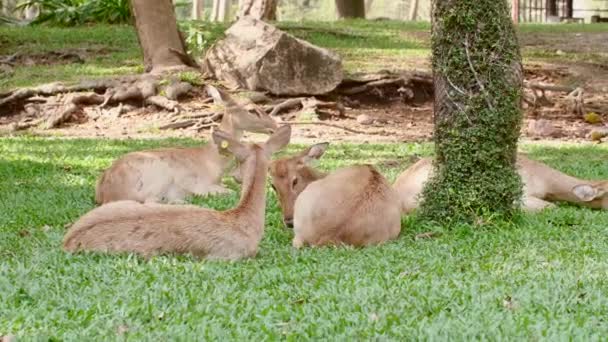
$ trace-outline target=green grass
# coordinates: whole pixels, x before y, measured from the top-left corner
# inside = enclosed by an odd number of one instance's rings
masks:
[[[81,79],[136,73],[143,71],[140,51],[134,30],[129,26],[94,25],[70,28],[58,28],[42,26],[34,27],[12,27],[0,26],[0,50],[2,55],[8,55],[18,52],[29,53],[88,48],[106,50],[88,57],[85,64],[77,64],[22,66],[16,67],[13,76],[0,78],[0,90],[33,85],[55,81],[75,82]],[[282,22],[277,25],[286,31],[320,46],[332,49],[343,56],[345,69],[350,72],[361,71],[374,71],[385,68],[401,69],[412,68],[419,68],[428,61],[430,44],[429,40],[430,24],[425,22],[378,21],[369,20],[355,20],[331,22]],[[534,25],[527,24],[518,26],[522,35],[534,35],[538,34],[558,36],[564,33],[576,33],[591,34],[608,31],[608,24],[580,25]],[[566,57],[555,55],[555,49],[524,49],[524,57],[533,59],[550,60],[555,59],[565,61],[574,58],[581,60],[605,61],[605,55],[591,55],[587,51],[580,56],[575,51]],[[198,22],[193,25],[200,26],[208,46],[222,35],[225,25]]]
[[[356,249],[343,247],[295,250],[289,245],[293,234],[283,227],[275,195],[269,190],[266,230],[257,258],[237,263],[199,261],[188,257],[161,256],[146,262],[136,257],[92,254],[67,255],[60,248],[65,226],[94,207],[94,180],[113,159],[128,151],[163,146],[200,144],[192,140],[71,140],[22,136],[0,140],[0,334],[14,334],[28,340],[118,340],[274,340],[278,339],[387,340],[552,339],[599,340],[608,335],[608,261],[608,213],[564,205],[538,215],[524,216],[519,223],[498,228],[453,227],[435,240],[413,240],[415,234],[428,230],[411,218],[404,218],[401,238],[379,247]],[[380,170],[392,180],[408,165],[411,154],[428,155],[432,147],[426,144],[346,145],[333,145],[319,165],[324,169],[364,162],[386,165]],[[533,157],[574,175],[596,179],[608,177],[608,147],[601,145],[526,145],[524,149]],[[195,200],[200,205],[221,209],[235,205],[237,195]],[[289,152],[295,152],[300,146],[291,146]]]

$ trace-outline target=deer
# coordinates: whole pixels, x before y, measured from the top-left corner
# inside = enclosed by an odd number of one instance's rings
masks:
[[[134,253],[146,258],[160,254],[190,254],[197,258],[224,260],[238,260],[255,256],[265,228],[266,188],[266,177],[271,155],[289,143],[291,134],[291,126],[282,126],[263,144],[242,144],[229,133],[217,130],[212,133],[213,141],[222,149],[223,154],[229,153],[235,156],[240,163],[239,169],[242,176],[242,187],[239,204],[234,208],[226,211],[217,211],[192,205],[174,205],[155,203],[142,203],[135,201],[117,201],[102,205],[85,214],[70,227],[63,240],[63,249],[67,252],[87,251],[113,253]]]
[[[401,229],[400,201],[398,196],[384,177],[372,165],[355,165],[339,169],[329,174],[314,169],[311,165],[323,155],[329,143],[318,143],[293,156],[273,161],[270,165],[271,184],[278,197],[285,225],[294,229],[293,247],[333,245],[350,245],[359,247],[380,244],[397,237]]]
[[[233,192],[220,184],[222,176],[228,172],[234,161],[234,157],[222,155],[215,144],[209,143],[200,147],[186,148],[163,148],[150,150],[131,152],[116,160],[101,176],[97,183],[95,199],[98,205],[120,200],[132,200],[143,203],[148,202],[183,204],[188,196],[194,195],[203,196],[211,194],[228,194]],[[226,92],[208,85],[206,89],[216,102],[224,104],[224,112],[219,129],[229,134],[233,139],[240,140],[245,131],[270,134],[277,129],[277,124],[270,116],[261,110],[250,112],[237,102]],[[238,169],[231,173],[239,183]]]
[[[583,180],[566,174],[552,168],[541,162],[529,159],[524,153],[517,154],[516,169],[522,180],[523,186],[523,194],[521,200],[522,210],[532,213],[555,207],[554,202],[563,201],[598,209],[608,209],[608,181],[595,181]],[[419,206],[419,196],[426,182],[433,172],[432,158],[422,158],[399,175],[393,185],[400,198],[402,207],[402,214],[409,214]]]

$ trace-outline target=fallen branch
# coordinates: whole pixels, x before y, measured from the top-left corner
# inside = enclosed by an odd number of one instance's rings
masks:
[[[289,124],[294,125],[319,125],[336,128],[344,130],[352,133],[359,134],[378,134],[380,133],[373,132],[369,132],[361,131],[349,128],[341,125],[325,123],[326,122],[314,122],[292,121],[282,121],[281,123]]]
[[[201,121],[199,120],[183,120],[185,121],[180,121],[164,125],[158,128],[161,130],[174,129],[181,129],[189,127],[194,125],[199,122]]]

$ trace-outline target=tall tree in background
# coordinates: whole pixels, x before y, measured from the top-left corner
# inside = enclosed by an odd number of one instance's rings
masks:
[[[241,18],[247,16],[252,17],[256,19],[268,21],[273,21],[277,19],[276,12],[277,14],[277,8],[278,0],[239,0],[239,10],[236,18]]]
[[[516,33],[510,17],[510,9],[506,0],[434,0],[432,18],[432,59],[435,86],[434,133],[436,157],[433,175],[424,188],[421,206],[421,215],[436,222],[447,223],[456,221],[479,222],[494,215],[508,217],[516,211],[514,204],[519,201],[522,191],[521,181],[515,169],[517,144],[522,120],[521,103],[522,72],[521,59]]]
[[[201,20],[203,19],[203,15],[204,1],[202,0],[192,0],[192,8],[191,19],[194,20]]]
[[[210,17],[210,21],[215,22],[224,22],[228,21],[230,6],[230,0],[214,0],[213,2],[212,9]]]
[[[365,18],[365,0],[337,0],[335,1],[337,13],[339,18]]]
[[[178,30],[173,4],[171,0],[132,0],[131,5],[137,34],[144,58],[144,66],[146,72],[158,73],[168,70],[185,69],[188,65],[188,56],[185,45]]]

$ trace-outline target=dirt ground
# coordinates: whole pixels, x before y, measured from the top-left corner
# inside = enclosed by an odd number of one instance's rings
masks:
[[[587,123],[580,115],[574,114],[571,108],[572,100],[561,92],[546,92],[547,98],[552,102],[537,108],[525,107],[525,120],[522,130],[523,137],[531,139],[582,141],[588,141],[591,130],[608,124],[608,65],[578,60],[555,63],[525,61],[525,78],[527,82],[584,87],[585,111],[599,114],[602,122],[594,124]],[[400,96],[392,96],[390,92],[380,89],[373,95],[365,99],[344,100],[345,115],[341,117],[335,116],[321,117],[322,122],[336,124],[367,133],[358,134],[331,127],[316,125],[294,125],[293,142],[321,141],[398,142],[429,141],[433,135],[432,101],[413,104],[404,102]],[[209,130],[176,129],[160,130],[159,127],[170,122],[171,113],[160,111],[154,107],[132,109],[121,115],[112,114],[100,115],[93,121],[82,113],[60,128],[48,130],[32,130],[35,134],[78,137],[140,138],[185,137],[208,137]],[[608,53],[608,33],[588,33],[555,35],[531,34],[522,39],[522,49],[540,49],[559,55],[571,52],[604,54]],[[201,97],[194,97],[181,103],[183,111],[195,113],[201,109],[204,101]],[[9,131],[10,124],[22,120],[23,114],[0,117],[0,131]],[[356,118],[364,114],[373,119],[373,123],[364,125],[357,122]],[[414,64],[428,69],[428,59],[420,57]],[[57,60],[71,59],[73,54],[53,56]],[[33,58],[20,57],[26,64]],[[539,121],[543,122],[541,127],[537,125]],[[34,56],[38,60],[44,57]]]

